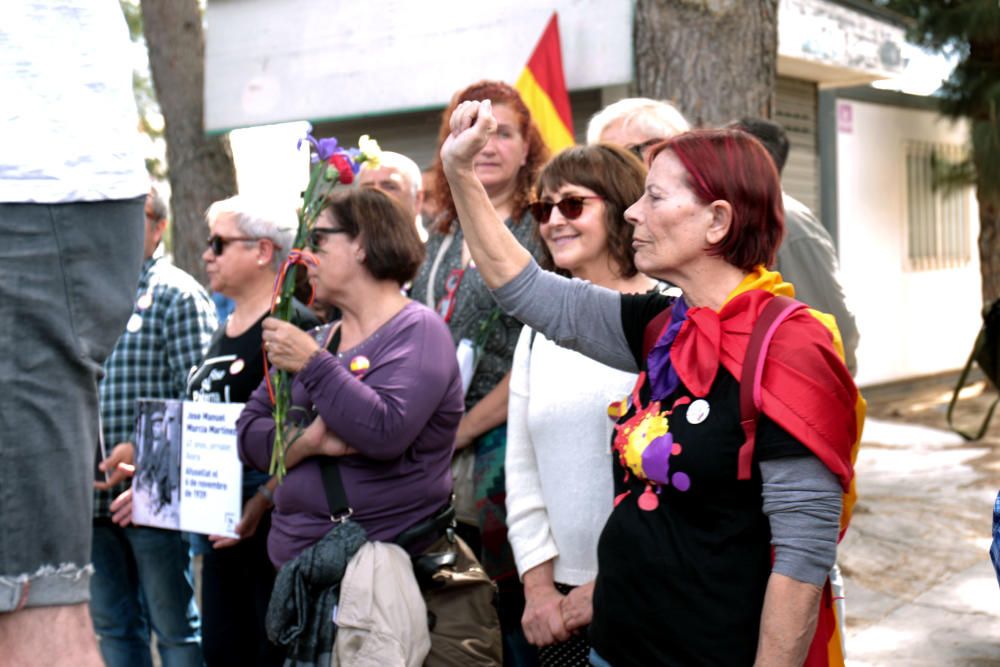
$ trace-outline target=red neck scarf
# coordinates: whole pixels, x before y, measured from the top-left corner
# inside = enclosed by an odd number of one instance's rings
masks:
[[[853,455],[863,422],[864,404],[842,359],[840,337],[832,317],[805,308],[790,316],[778,329],[771,343],[761,384],[762,412],[813,452],[840,480],[846,492],[850,490],[853,477]],[[780,275],[760,267],[744,279],[718,312],[706,307],[692,307],[673,344],[670,356],[679,378],[694,396],[706,396],[721,365],[736,378],[740,378],[746,349],[753,326],[762,309],[774,294],[793,295],[792,285],[781,281]]]

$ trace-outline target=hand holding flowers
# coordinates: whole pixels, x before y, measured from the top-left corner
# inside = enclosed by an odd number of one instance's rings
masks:
[[[329,197],[337,183],[351,184],[364,163],[371,168],[377,167],[381,152],[377,142],[366,135],[360,137],[358,148],[342,148],[335,138],[317,139],[308,134],[297,146],[308,143],[312,150],[311,160],[313,165],[298,216],[299,225],[292,251],[279,272],[275,282],[271,311],[273,319],[290,322],[293,311],[292,297],[296,286],[295,276],[297,267],[315,263],[316,259],[305,247],[309,233],[316,220],[329,203]],[[285,459],[286,450],[301,433],[302,429],[288,421],[289,413],[291,409],[291,380],[289,376],[295,360],[281,357],[286,351],[281,349],[274,360],[278,369],[272,378],[269,372],[265,372],[265,380],[274,411],[275,432],[270,471],[280,482],[287,470]],[[265,371],[269,352],[265,344]],[[272,333],[281,329],[276,324],[271,327]],[[293,340],[290,335],[283,337]]]

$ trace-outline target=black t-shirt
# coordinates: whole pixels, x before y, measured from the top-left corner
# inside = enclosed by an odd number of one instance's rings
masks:
[[[739,420],[739,382],[721,366],[707,396],[695,397],[682,385],[641,423],[632,420],[633,436],[646,443],[665,430],[672,438],[656,466],[666,484],[650,486],[633,471],[623,466],[617,448],[613,457],[616,505],[602,533],[598,547],[599,569],[593,601],[592,643],[599,655],[616,667],[631,665],[752,665],[756,651],[761,608],[771,564],[769,524],[762,511],[761,480],[756,465],[751,480],[737,480],[737,452],[744,439]],[[646,323],[671,304],[673,298],[649,294],[622,296],[622,320],[627,340],[642,369],[642,338]],[[806,454],[808,450],[763,414],[758,421],[755,458],[761,460]],[[649,382],[645,382],[639,394],[641,407],[649,404]],[[618,422],[623,426],[637,414],[634,404]]]
[[[239,336],[231,337],[225,334],[224,323],[213,337],[201,363],[190,375],[187,386],[188,400],[233,403],[245,403],[263,379],[264,372],[262,344],[262,322],[269,315],[265,314]],[[302,329],[307,330],[320,325],[319,321],[309,309],[295,300],[292,322]],[[256,490],[257,486],[267,480],[267,475],[244,466],[244,492]]]
[[[213,337],[201,363],[188,379],[187,392],[188,400],[231,403],[236,402],[245,403],[263,379],[262,322],[269,315],[265,314],[239,336],[231,337],[225,334],[224,323]],[[321,324],[315,315],[304,305],[295,300],[292,322],[301,329],[308,330]]]

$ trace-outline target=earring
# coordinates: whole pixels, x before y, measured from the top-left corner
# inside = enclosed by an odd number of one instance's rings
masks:
[[[257,262],[258,266],[263,266],[264,263],[263,260],[258,260]]]

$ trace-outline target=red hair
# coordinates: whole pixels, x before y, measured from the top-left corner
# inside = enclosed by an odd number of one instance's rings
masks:
[[[449,232],[458,214],[445,176],[440,156],[440,149],[450,132],[450,119],[453,112],[461,102],[491,100],[494,105],[504,105],[513,111],[518,120],[519,130],[527,149],[526,161],[517,173],[512,212],[514,219],[519,220],[526,210],[531,196],[531,190],[539,171],[549,158],[549,152],[539,131],[517,90],[508,84],[500,81],[483,80],[473,84],[454,95],[448,107],[444,110],[440,127],[436,154],[430,170],[431,178],[434,188],[427,194],[430,201],[441,213],[434,225],[435,229],[443,234]]]
[[[758,140],[743,131],[726,129],[691,130],[672,137],[653,147],[649,157],[649,165],[661,151],[670,150],[687,170],[688,186],[703,205],[722,199],[731,205],[733,214],[730,230],[724,238],[709,249],[709,253],[721,257],[731,264],[747,272],[759,265],[772,266],[776,252],[784,233],[784,213],[780,180],[772,158]]]

